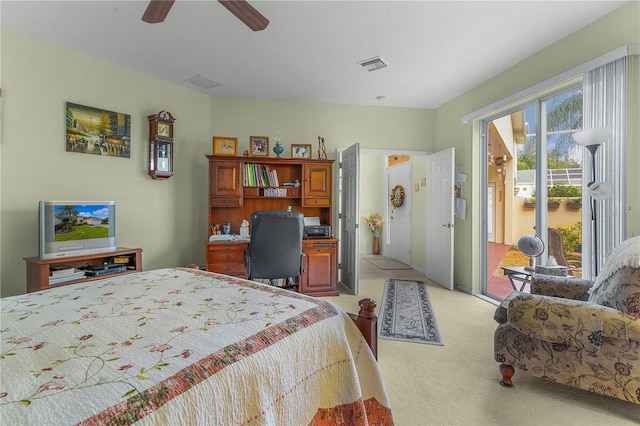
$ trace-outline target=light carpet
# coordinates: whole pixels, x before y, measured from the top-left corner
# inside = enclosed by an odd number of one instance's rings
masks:
[[[379,327],[379,337],[383,339],[396,340],[427,344],[443,345],[441,336],[432,306],[430,302],[425,282],[394,279],[387,279],[385,286],[380,310]]]
[[[516,371],[513,388],[501,387],[498,365],[493,356],[493,339],[497,323],[492,319],[497,306],[482,299],[458,290],[451,291],[431,282],[421,273],[416,272],[408,279],[426,282],[431,302],[436,311],[439,326],[446,345],[415,344],[384,339],[378,339],[378,361],[386,387],[396,425],[403,426],[584,426],[637,426],[640,415],[640,406],[616,399],[581,390]],[[358,301],[366,297],[381,302],[386,280],[378,271],[375,276],[361,276],[359,280],[359,293],[354,295],[340,283],[340,297],[321,297],[340,306],[348,312],[358,312]]]
[[[373,255],[363,256],[362,259],[368,262],[381,269],[386,270],[407,270],[412,268],[410,266],[391,258],[383,256]]]

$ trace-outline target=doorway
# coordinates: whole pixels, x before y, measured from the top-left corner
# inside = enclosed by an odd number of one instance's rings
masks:
[[[385,239],[388,243],[383,251],[384,255],[391,258],[408,265],[411,265],[411,237],[412,233],[411,214],[411,158],[407,157],[408,161],[392,165],[387,168],[387,192],[390,200],[387,204],[386,215],[388,225],[386,228]]]
[[[347,175],[344,169],[344,158],[346,151],[354,149],[357,144],[348,148],[337,148],[336,157],[342,164],[338,167],[334,167],[334,179],[339,184],[334,186],[337,193],[333,196],[337,201],[334,205],[334,224],[338,224],[333,234],[343,236],[345,232],[350,232],[356,235],[354,244],[345,245],[341,237],[339,244],[339,280],[344,283],[344,279],[350,282],[349,291],[357,295],[358,269],[352,266],[347,272],[345,268],[347,264],[353,264],[347,259],[360,259],[360,254],[372,253],[372,235],[363,225],[362,232],[357,232],[361,227],[362,218],[365,214],[378,212],[384,216],[389,204],[389,196],[385,170],[387,157],[393,154],[412,157],[408,164],[414,176],[423,176],[426,168],[426,163],[423,159],[431,153],[423,151],[359,148],[356,155],[351,156],[349,167],[356,175]],[[417,207],[420,217],[424,209],[424,189],[421,184],[419,193],[412,194],[407,207],[411,212]],[[348,216],[352,219],[348,225],[344,208],[348,203],[347,199],[352,200],[357,200],[357,212]],[[424,269],[415,266],[410,258],[407,264],[422,273]],[[413,182],[405,188],[407,193],[417,183]],[[386,221],[383,226],[383,234],[390,223]],[[384,249],[385,244],[384,240],[382,245]]]
[[[583,192],[582,169],[583,151],[572,141],[571,134],[582,127],[582,89],[577,87],[556,92],[536,100],[510,113],[500,115],[483,122],[483,136],[486,159],[483,166],[486,178],[484,244],[486,274],[483,285],[483,294],[494,299],[505,299],[513,290],[513,286],[503,272],[503,267],[529,267],[533,264],[542,265],[552,264],[567,267],[567,275],[581,276],[582,224],[582,212],[580,202]],[[524,235],[536,235],[544,242],[545,250],[538,258],[531,259],[518,250],[517,241]]]

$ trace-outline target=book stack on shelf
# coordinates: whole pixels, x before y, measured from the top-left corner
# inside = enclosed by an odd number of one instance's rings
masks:
[[[49,285],[59,284],[60,283],[85,278],[85,273],[83,270],[77,269],[67,265],[56,265],[50,267]]]
[[[244,174],[243,172],[244,179],[243,186],[256,187],[278,187],[279,183],[276,169],[270,170],[269,166],[264,164],[246,163],[244,165]]]

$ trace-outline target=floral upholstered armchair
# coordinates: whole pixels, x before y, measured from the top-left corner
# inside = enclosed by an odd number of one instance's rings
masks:
[[[602,272],[594,282],[582,279],[533,274],[530,294],[514,292],[496,310],[495,319],[500,323],[494,335],[494,359],[500,363],[501,383],[508,386],[512,385],[511,379],[515,370],[585,390],[640,404],[640,237],[634,237],[624,242],[614,249],[608,257]]]

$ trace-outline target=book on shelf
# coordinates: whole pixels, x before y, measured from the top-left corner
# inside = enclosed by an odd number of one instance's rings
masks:
[[[75,270],[73,267],[66,265],[53,265],[55,266],[50,266],[49,271],[49,275],[52,277],[60,277],[67,276],[73,274]]]
[[[58,284],[63,282],[81,279],[86,278],[85,271],[77,269],[71,268],[73,272],[68,275],[60,276],[49,276],[49,285]]]
[[[277,172],[274,168],[272,171],[268,165],[252,163],[244,163],[243,186],[256,187],[278,187],[278,181]]]

